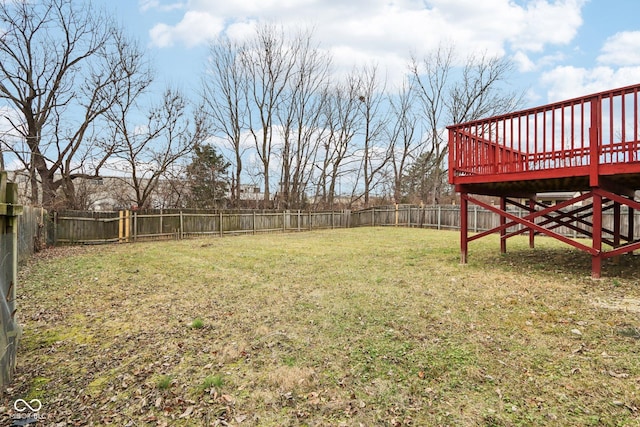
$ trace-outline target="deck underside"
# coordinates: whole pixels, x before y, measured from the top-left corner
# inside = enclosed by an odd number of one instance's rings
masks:
[[[456,186],[456,192],[500,197],[533,198],[539,193],[562,192],[581,192],[588,191],[592,188],[589,175],[581,175],[579,176],[565,176],[550,178],[520,179],[516,176],[512,176],[513,180],[499,180],[488,182],[459,182]],[[619,194],[632,196],[635,191],[640,191],[640,172],[609,175],[600,175],[599,186]]]

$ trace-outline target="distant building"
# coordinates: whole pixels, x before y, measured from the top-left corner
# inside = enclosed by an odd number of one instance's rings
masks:
[[[256,201],[260,201],[264,199],[264,194],[261,190],[259,186],[254,185],[250,184],[241,184],[239,189],[240,191],[240,197],[239,195],[240,200]]]

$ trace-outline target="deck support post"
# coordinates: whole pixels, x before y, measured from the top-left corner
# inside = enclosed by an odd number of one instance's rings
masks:
[[[614,202],[613,209],[613,216],[614,214],[613,223],[614,221],[613,230],[614,234],[613,235],[613,247],[616,248],[620,247],[621,243],[621,204],[618,202]],[[617,264],[619,263],[619,256],[615,256],[613,259],[614,263]]]
[[[506,243],[506,217],[501,214],[499,219],[500,227],[500,253],[504,254],[507,250]],[[500,211],[505,212],[507,208],[506,198],[503,195],[500,199]]]
[[[535,248],[535,231],[533,228],[529,228],[529,246],[531,249]],[[534,214],[535,210],[536,202],[533,198],[529,200],[529,212]]]
[[[594,193],[593,196],[592,241],[593,254],[592,255],[592,278],[597,279],[601,278],[602,256],[602,197],[599,193]]]
[[[621,240],[621,204],[618,202],[614,202],[613,208],[614,212],[614,217],[613,219],[614,223],[613,228],[614,234],[613,239],[614,247],[616,248],[620,246]]]
[[[635,226],[634,221],[635,213],[634,209],[630,206],[628,208],[628,224],[627,241],[632,243],[635,239]],[[629,255],[633,255],[633,251],[629,251],[628,253]],[[633,200],[634,198],[630,199]]]
[[[461,193],[460,216],[460,233],[461,255],[461,264],[467,264],[468,240],[468,206],[467,193]]]

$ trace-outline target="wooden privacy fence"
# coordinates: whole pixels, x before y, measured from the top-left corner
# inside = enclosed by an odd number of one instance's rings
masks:
[[[456,205],[419,206],[411,205],[398,205],[394,206],[378,207],[351,212],[350,222],[352,227],[365,226],[396,226],[430,228],[442,230],[460,230],[460,207]],[[469,232],[480,232],[492,229],[499,226],[500,217],[495,213],[477,206],[473,206],[468,213]],[[614,216],[612,211],[603,213],[603,229],[614,230]],[[576,230],[565,227],[560,227],[554,231],[569,237],[575,238],[580,237]],[[634,215],[634,235],[640,235],[640,212],[636,211]],[[511,209],[507,212],[520,217],[524,216],[529,213],[519,209]],[[628,217],[624,215],[621,222],[622,229],[627,229]],[[584,224],[576,222],[571,225],[585,230]],[[522,227],[518,226],[509,230],[514,231]]]
[[[1,255],[0,260],[0,365],[0,391],[3,391],[10,382],[15,369],[17,348],[21,332],[21,328],[16,319],[16,297],[18,254],[18,230],[19,218],[22,213],[22,206],[15,204],[17,200],[17,185],[7,181],[7,173],[3,171],[0,175],[0,251]]]
[[[89,212],[62,212],[54,214],[54,237],[56,244],[90,244],[168,239],[180,239],[197,236],[222,236],[235,234],[300,231],[316,229],[344,228],[349,227],[350,211],[329,212],[273,211],[250,211],[246,212],[228,211],[210,212],[168,211],[148,212],[120,211],[95,213]]]
[[[456,205],[417,206],[413,205],[396,205],[353,211],[346,210],[330,212],[276,211],[221,211],[217,212],[173,211],[140,212],[130,211],[108,212],[61,212],[54,215],[53,238],[56,244],[90,244],[152,240],[180,239],[198,236],[218,236],[275,232],[287,232],[323,229],[369,226],[395,226],[458,230],[460,226],[460,208]],[[480,232],[499,226],[499,216],[476,205],[469,213],[468,223],[470,232]],[[578,237],[576,231],[561,226],[557,231],[569,237]],[[603,219],[605,228],[613,229],[613,216],[605,213]],[[640,213],[636,212],[636,235],[640,234]],[[526,215],[524,211],[515,209],[509,212],[519,216]]]

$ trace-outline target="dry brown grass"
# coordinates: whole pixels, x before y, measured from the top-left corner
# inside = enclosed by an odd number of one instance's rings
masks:
[[[6,417],[14,415],[14,399],[41,399],[44,425],[455,425],[472,426],[553,425],[633,425],[640,423],[639,292],[639,258],[623,256],[618,265],[606,265],[603,280],[591,280],[589,258],[545,238],[531,251],[525,239],[510,241],[509,253],[501,256],[495,236],[471,244],[469,265],[459,265],[458,233],[417,229],[373,228],[99,247],[38,259],[23,269],[19,303],[24,331],[16,379],[3,401]],[[202,319],[202,328],[192,328],[193,319]]]

